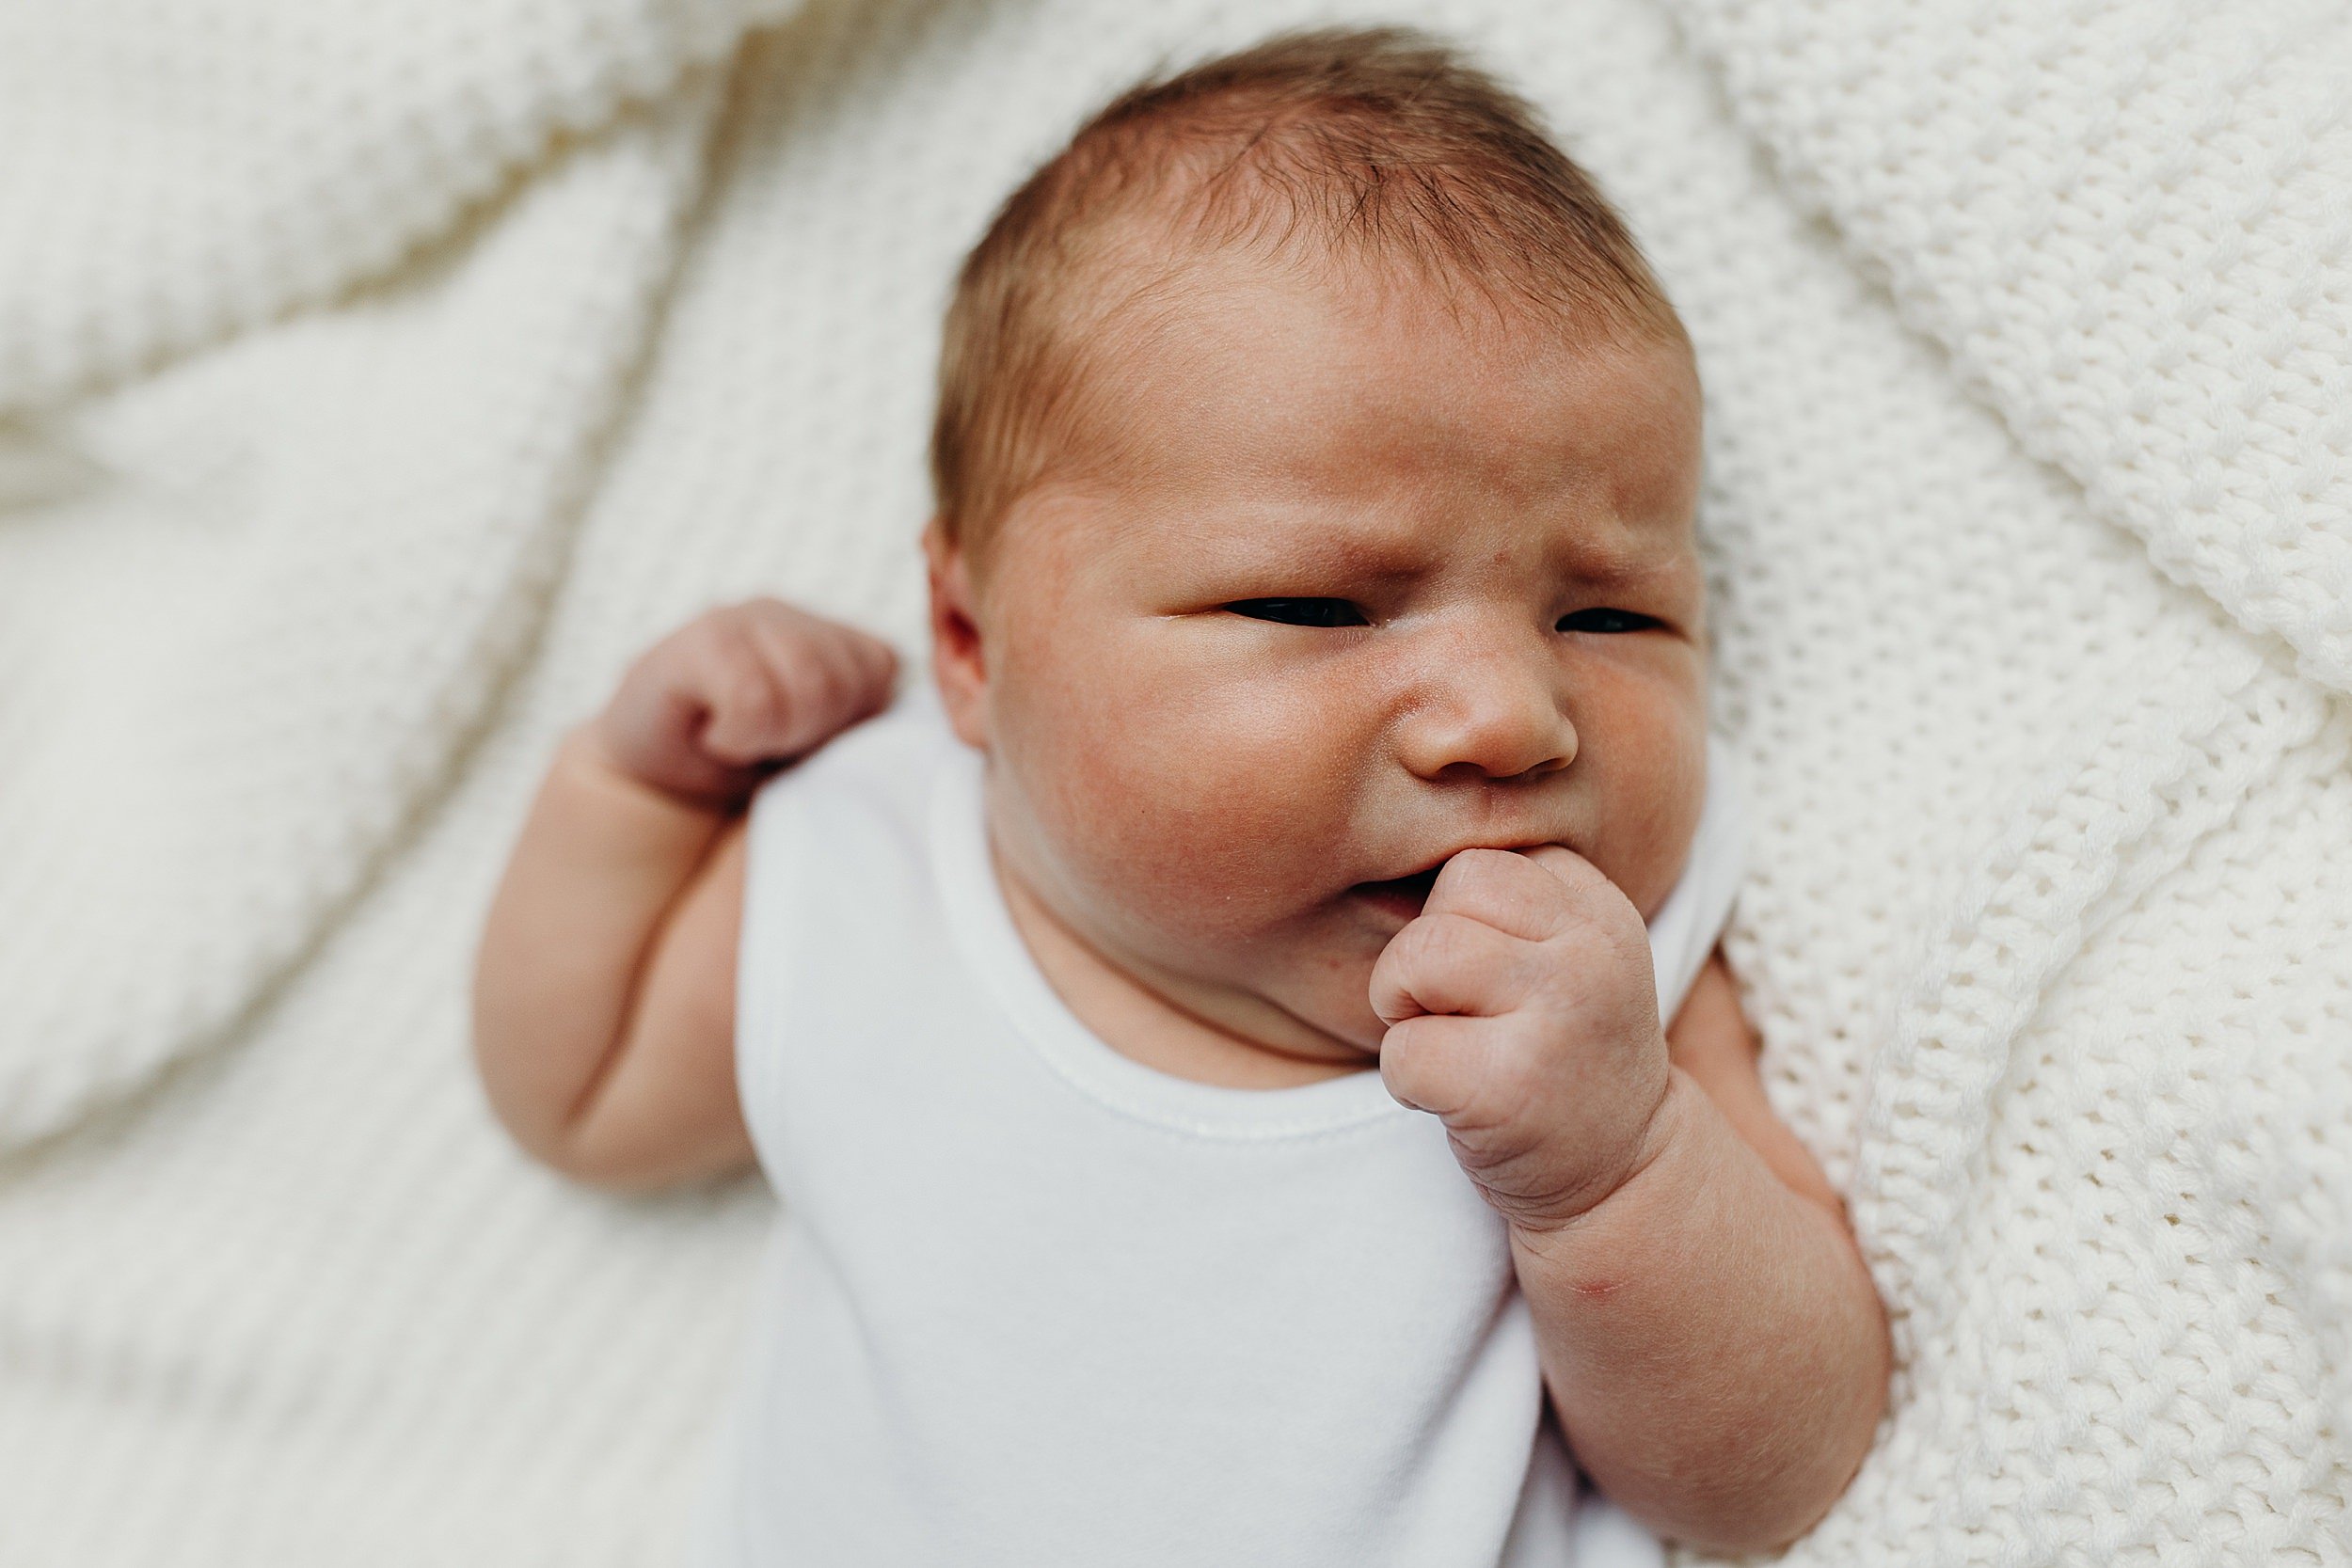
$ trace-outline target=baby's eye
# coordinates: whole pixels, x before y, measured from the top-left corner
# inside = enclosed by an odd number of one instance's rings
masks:
[[[1223,610],[1247,617],[1290,625],[1319,627],[1368,626],[1369,621],[1356,605],[1343,599],[1322,597],[1275,597],[1240,600],[1224,605]]]
[[[1662,625],[1656,618],[1629,610],[1608,608],[1593,608],[1573,612],[1561,618],[1555,630],[1611,634],[1627,633],[1649,628]]]

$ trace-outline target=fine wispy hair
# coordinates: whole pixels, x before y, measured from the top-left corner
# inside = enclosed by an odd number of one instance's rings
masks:
[[[1680,325],[1624,222],[1590,177],[1549,137],[1533,107],[1441,41],[1408,28],[1298,31],[1136,86],[1104,107],[1005,201],[960,270],[946,322],[930,456],[938,523],[948,537],[972,544],[1045,471],[1057,442],[1071,436],[1110,325],[1179,279],[1185,262],[1217,251],[1249,251],[1332,276],[1402,277],[1449,304],[1565,329],[1682,338]]]

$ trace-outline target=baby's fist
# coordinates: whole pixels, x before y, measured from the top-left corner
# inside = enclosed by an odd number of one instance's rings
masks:
[[[1529,851],[1465,850],[1443,865],[1422,913],[1393,937],[1373,970],[1370,1000],[1388,1027],[1378,1059],[1385,1083],[1399,1101],[1440,1117],[1457,1159],[1492,1205],[1514,1225],[1547,1228],[1574,1218],[1605,1198],[1637,1169],[1670,1077],[1645,929],[1638,911],[1602,873],[1568,848],[1549,845]]]
[[[622,770],[666,791],[702,802],[731,806],[745,798],[773,762],[800,756],[888,705],[897,658],[888,644],[855,628],[819,618],[768,597],[707,611],[658,643],[632,664],[594,728],[607,757]]]

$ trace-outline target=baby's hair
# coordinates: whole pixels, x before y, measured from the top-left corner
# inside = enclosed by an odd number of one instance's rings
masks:
[[[1111,318],[1181,287],[1182,262],[1219,250],[1247,250],[1334,268],[1362,263],[1438,285],[1454,309],[1479,300],[1502,316],[1533,315],[1607,332],[1684,341],[1682,326],[1621,218],[1585,173],[1547,137],[1532,106],[1439,41],[1407,28],[1295,32],[1133,87],[1104,108],[1004,203],[961,266],[946,321],[930,455],[938,528],[974,550],[1015,500],[1039,482],[1084,413],[1079,395]]]

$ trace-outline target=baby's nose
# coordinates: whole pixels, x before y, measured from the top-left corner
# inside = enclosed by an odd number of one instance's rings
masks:
[[[1577,753],[1577,735],[1564,705],[1559,673],[1547,648],[1524,646],[1521,639],[1505,635],[1465,636],[1434,649],[1399,731],[1402,760],[1410,772],[1433,780],[1473,776],[1495,780],[1539,776],[1567,768]]]

